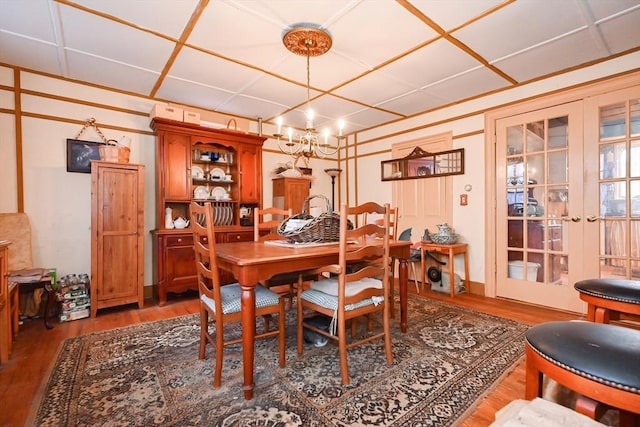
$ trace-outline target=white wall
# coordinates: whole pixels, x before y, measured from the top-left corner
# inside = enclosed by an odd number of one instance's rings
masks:
[[[132,141],[130,162],[145,165],[145,235],[144,282],[146,286],[152,285],[153,275],[152,230],[156,228],[155,171],[156,144],[148,115],[156,101],[26,72],[20,72],[20,91],[35,93],[21,95],[21,128],[22,132],[24,209],[32,222],[33,242],[33,260],[35,265],[58,268],[58,276],[73,273],[90,273],[91,174],[66,172],[67,150],[67,139],[75,139],[82,128],[82,122],[91,117],[96,118],[99,127],[107,139],[117,139],[127,135]],[[16,212],[18,208],[18,188],[16,176],[16,139],[13,91],[0,89],[0,212]],[[264,205],[270,207],[272,199],[271,171],[279,163],[289,161],[288,157],[278,153],[273,141],[267,141],[263,155]],[[336,166],[333,160],[313,159],[310,164],[315,179],[312,183],[311,194],[331,195],[331,181],[323,169]],[[0,86],[14,87],[13,70],[7,67],[0,67]],[[88,127],[78,139],[99,142],[101,138],[94,129]],[[257,133],[256,124],[252,122],[250,130]]]
[[[131,162],[144,164],[146,168],[145,211],[145,285],[153,284],[151,230],[155,228],[155,139],[149,126],[148,113],[154,104],[153,100],[110,91],[21,71],[21,90],[37,93],[21,95],[22,119],[21,123],[24,163],[24,192],[25,210],[33,222],[34,241],[34,262],[39,265],[57,267],[60,274],[90,272],[90,174],[66,173],[66,138],[75,138],[82,126],[78,122],[95,116],[107,138],[118,139],[125,134],[133,139]],[[341,188],[336,188],[336,202],[391,201],[392,183],[380,181],[380,161],[389,159],[391,144],[448,131],[453,131],[455,148],[465,148],[465,174],[453,177],[454,204],[452,225],[470,245],[471,280],[484,283],[484,246],[485,185],[484,178],[485,160],[484,111],[528,97],[533,97],[573,85],[638,68],[640,53],[634,53],[608,62],[457,105],[358,134],[358,164],[352,159],[340,163],[343,172],[338,181]],[[17,211],[17,194],[15,141],[14,96],[13,91],[0,89],[0,212],[13,212]],[[273,140],[268,140],[263,154],[264,206],[271,206],[272,192],[270,171],[279,163],[289,159],[279,153]],[[331,196],[331,179],[323,170],[337,165],[330,159],[313,159],[310,164],[315,178],[310,193]],[[13,87],[13,69],[0,66],[0,86]],[[468,206],[459,206],[458,201],[466,183],[472,185]],[[83,140],[99,141],[98,135],[91,130],[80,136]],[[354,153],[350,149],[341,153],[341,159]],[[274,132],[265,123],[264,134]],[[351,147],[354,140],[353,134],[348,141]],[[249,125],[256,131],[254,122]]]
[[[485,178],[485,143],[492,143],[493,138],[484,134],[484,111],[528,98],[533,98],[565,88],[627,71],[637,70],[640,63],[640,53],[636,52],[607,62],[470,101],[357,134],[358,145],[357,152],[358,158],[357,173],[353,159],[354,149],[346,150],[347,160],[340,165],[349,171],[349,197],[350,201],[361,203],[367,200],[384,202],[392,200],[392,185],[388,182],[382,182],[380,178],[380,161],[391,159],[391,144],[451,131],[454,137],[453,148],[465,148],[465,174],[453,176],[453,227],[461,236],[461,241],[469,243],[470,278],[473,282],[485,283],[485,241],[487,237],[484,232],[485,216],[485,204],[495,202],[485,200],[486,187]],[[459,195],[464,193],[465,184],[471,184],[473,188],[468,194],[468,206],[459,206]],[[462,262],[456,262],[456,272],[464,276]],[[370,156],[365,156],[369,153],[376,153]]]

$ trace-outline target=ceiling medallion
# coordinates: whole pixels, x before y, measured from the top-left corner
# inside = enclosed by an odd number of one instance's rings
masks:
[[[293,53],[303,56],[319,56],[324,54],[330,50],[332,46],[332,38],[328,31],[315,24],[304,23],[300,24],[295,24],[284,32],[282,39],[286,48]]]

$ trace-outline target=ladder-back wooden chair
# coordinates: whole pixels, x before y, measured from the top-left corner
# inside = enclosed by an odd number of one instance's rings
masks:
[[[220,282],[215,250],[215,239],[213,223],[213,211],[211,202],[197,203],[192,201],[191,208],[191,220],[190,225],[193,231],[193,235],[200,301],[200,335],[199,358],[205,359],[207,341],[215,348],[216,357],[214,375],[214,387],[220,387],[224,347],[230,345],[242,342],[242,337],[225,341],[224,336],[224,326],[231,322],[241,322],[241,286],[237,283],[222,286]],[[276,293],[256,283],[255,290],[256,317],[265,317],[264,331],[255,334],[255,339],[277,336],[279,349],[279,367],[285,367],[285,309],[284,300]],[[268,320],[273,315],[278,315],[278,328],[271,331]],[[213,333],[208,329],[211,322],[214,328]]]
[[[340,213],[339,263],[319,268],[314,272],[328,278],[312,282],[308,290],[298,289],[298,327],[297,344],[299,356],[303,351],[303,328],[307,328],[338,342],[342,382],[345,385],[349,384],[347,349],[378,339],[383,339],[388,364],[392,364],[393,360],[390,329],[390,294],[389,215],[390,207],[370,202],[354,207],[341,206]],[[371,321],[374,314],[381,314],[381,328],[366,334],[362,337],[347,336],[347,322],[366,315]],[[383,224],[365,224],[352,230],[348,230],[348,216],[359,215],[365,212],[383,214]],[[304,320],[316,312],[332,318],[331,326],[328,332]]]
[[[285,239],[276,232],[282,221],[292,216],[292,209],[286,210],[272,207],[262,209],[254,208],[254,241],[261,242],[272,240],[282,240]],[[289,272],[277,275],[267,280],[261,281],[262,285],[268,288],[272,288],[281,295],[287,298],[289,309],[293,307],[293,299],[295,295],[300,272]],[[317,278],[317,276],[303,273],[303,282]]]

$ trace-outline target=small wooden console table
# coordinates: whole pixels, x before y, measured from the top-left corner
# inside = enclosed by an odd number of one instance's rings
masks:
[[[463,254],[464,258],[464,265],[465,275],[464,280],[466,289],[469,290],[469,275],[468,250],[468,243],[443,244],[439,244],[431,242],[422,242],[421,247],[421,274],[422,282],[426,284],[426,261],[425,252],[436,253],[447,255],[449,259],[448,266],[450,277],[449,286],[450,284],[450,296],[454,297],[455,293],[454,272],[454,259],[456,254]]]

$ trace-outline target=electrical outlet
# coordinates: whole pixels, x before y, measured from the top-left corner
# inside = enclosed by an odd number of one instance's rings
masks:
[[[463,206],[467,206],[468,202],[468,195],[466,194],[460,194],[460,205]]]

